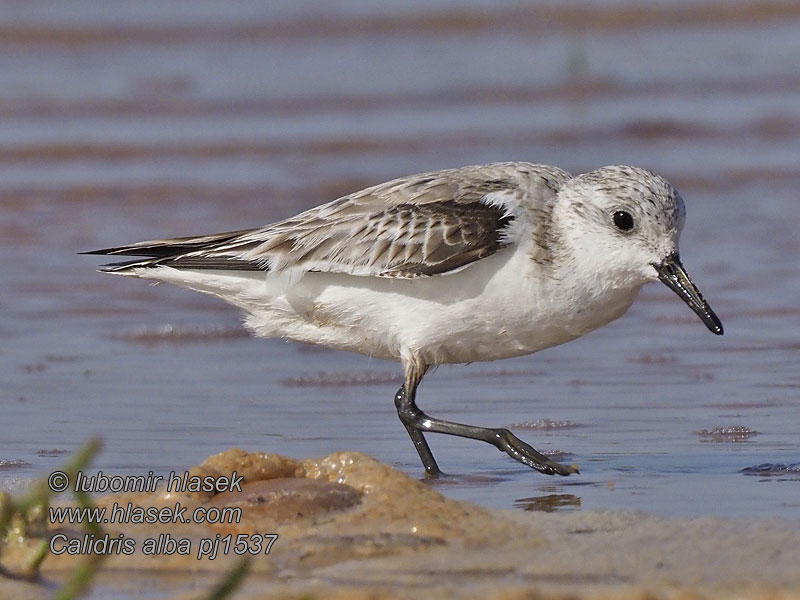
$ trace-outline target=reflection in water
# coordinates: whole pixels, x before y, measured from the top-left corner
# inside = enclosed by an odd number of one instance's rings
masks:
[[[581,509],[581,501],[580,497],[570,494],[548,494],[550,495],[537,496],[518,499],[514,501],[514,507],[527,511],[550,512]]]

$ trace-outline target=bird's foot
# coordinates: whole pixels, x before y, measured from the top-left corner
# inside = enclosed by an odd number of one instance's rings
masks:
[[[579,474],[578,465],[563,465],[554,461],[537,451],[531,446],[517,437],[507,429],[497,429],[493,431],[496,438],[496,447],[518,461],[544,474],[567,476],[574,473]]]

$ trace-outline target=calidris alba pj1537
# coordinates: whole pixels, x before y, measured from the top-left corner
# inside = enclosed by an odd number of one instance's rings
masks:
[[[399,417],[409,434],[430,477],[441,473],[423,434],[442,433],[485,441],[541,473],[567,475],[578,469],[556,463],[504,429],[471,426],[430,417],[416,405],[416,389],[428,369],[434,365],[493,360],[529,354],[577,338],[618,318],[629,308],[642,285],[660,279],[687,303],[713,333],[722,335],[723,326],[682,267],[677,247],[684,220],[684,202],[675,188],[662,178],[644,169],[613,165],[575,176],[557,167],[512,161],[408,176],[371,187],[262,228],[202,236],[149,241],[91,252],[97,254],[147,257],[103,266],[103,271],[175,284],[220,298],[242,309],[245,324],[256,336],[285,338],[402,362],[406,380],[394,397]]]

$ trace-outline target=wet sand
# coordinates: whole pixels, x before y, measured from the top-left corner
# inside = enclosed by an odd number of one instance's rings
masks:
[[[191,477],[245,476],[240,490],[205,493],[167,492],[163,487],[153,493],[113,494],[99,498],[97,505],[111,510],[113,504],[168,508],[179,502],[191,511],[197,507],[241,507],[241,518],[235,523],[211,525],[108,525],[108,536],[134,539],[137,548],[130,556],[112,555],[105,562],[91,597],[138,597],[157,588],[162,598],[202,597],[196,590],[209,587],[236,563],[235,551],[197,559],[202,540],[232,534],[278,534],[268,554],[258,553],[236,598],[406,598],[415,593],[432,598],[800,598],[800,522],[787,520],[669,519],[632,511],[592,511],[555,515],[482,508],[469,502],[449,500],[429,486],[367,456],[348,452],[300,461],[278,456],[232,450],[212,457],[189,471]],[[54,584],[76,567],[81,557],[62,554],[45,560],[42,580],[38,583],[6,582],[0,589],[0,598],[46,598]],[[168,534],[177,540],[188,539],[193,547],[189,555],[143,556],[144,540]],[[64,538],[82,540],[88,534],[68,528],[55,528]],[[13,570],[14,545],[2,563]]]

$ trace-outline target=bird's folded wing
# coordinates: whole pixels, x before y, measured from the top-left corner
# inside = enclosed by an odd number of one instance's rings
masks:
[[[112,271],[161,266],[192,269],[251,270],[277,271],[294,268],[304,271],[332,272],[384,277],[411,278],[449,273],[494,253],[511,242],[507,229],[515,217],[513,207],[517,191],[509,180],[478,178],[468,180],[429,175],[419,175],[369,188],[260,229],[197,237],[153,241],[93,252],[100,254],[144,256],[153,258],[105,266]]]

